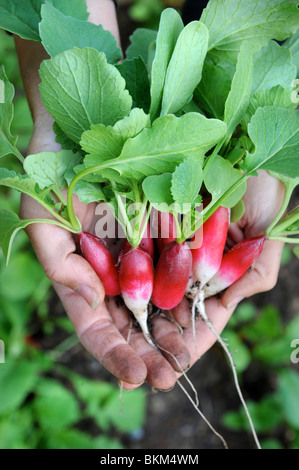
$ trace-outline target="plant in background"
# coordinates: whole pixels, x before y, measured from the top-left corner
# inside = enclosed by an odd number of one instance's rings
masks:
[[[299,436],[299,418],[298,409],[296,405],[299,391],[299,374],[296,366],[291,359],[294,350],[292,346],[294,339],[299,338],[299,316],[286,323],[282,321],[282,314],[272,305],[267,305],[258,312],[253,303],[247,302],[238,307],[230,323],[223,332],[223,337],[228,343],[233,354],[234,360],[241,382],[252,365],[259,364],[261,368],[267,370],[272,391],[264,392],[258,401],[248,400],[247,404],[257,431],[261,436],[263,448],[298,448]],[[228,412],[224,415],[222,421],[225,426],[235,431],[247,430],[248,426],[244,410]]]

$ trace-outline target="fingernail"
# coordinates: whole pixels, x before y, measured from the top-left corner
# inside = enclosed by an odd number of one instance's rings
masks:
[[[74,290],[83,297],[93,310],[96,310],[100,302],[100,299],[96,292],[93,289],[86,285],[80,285]]]
[[[227,309],[230,309],[234,307],[241,302],[244,298],[245,297],[240,296],[238,297],[237,297],[233,299],[232,300],[227,306]]]

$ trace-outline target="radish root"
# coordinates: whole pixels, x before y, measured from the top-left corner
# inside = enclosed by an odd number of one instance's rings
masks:
[[[204,299],[204,293],[203,294],[199,292],[198,301],[195,305],[199,315],[205,323],[215,336],[226,354],[229,360],[231,367],[233,375],[235,386],[244,409],[247,416],[254,439],[258,449],[261,449],[261,447],[248,409],[239,384],[236,368],[231,354],[226,343],[225,342],[216,330],[211,320],[206,313]],[[204,292],[203,289],[200,291]]]

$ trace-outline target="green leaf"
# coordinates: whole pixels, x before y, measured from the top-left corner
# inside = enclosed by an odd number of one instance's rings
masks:
[[[27,394],[33,390],[38,380],[38,368],[37,363],[19,358],[15,360],[10,359],[0,366],[0,414],[9,414],[18,408],[23,402],[27,396]]]
[[[232,166],[230,162],[217,155],[213,161],[213,165],[207,165],[203,174],[205,186],[212,196],[213,203],[215,202],[235,183],[240,179],[242,175],[240,171]],[[246,190],[246,182],[243,182],[234,192],[223,201],[222,205],[229,208],[235,206],[243,196]],[[215,174],[218,174],[217,178],[215,178]]]
[[[84,131],[90,129],[91,125],[96,124],[113,125],[129,113],[132,105],[132,99],[125,87],[125,81],[115,67],[107,63],[105,54],[97,51],[92,48],[74,49],[59,54],[52,59],[44,61],[40,68],[40,74],[42,81],[40,88],[42,101],[59,126],[68,137],[78,143]]]
[[[264,307],[262,311],[256,320],[249,325],[244,327],[242,330],[242,335],[248,340],[254,343],[257,342],[266,342],[270,340],[277,338],[282,335],[282,324],[279,311],[271,305]]]
[[[231,223],[235,223],[239,221],[241,219],[244,214],[245,210],[245,205],[242,199],[240,199],[237,203],[236,205],[231,208],[231,214],[230,221]]]
[[[127,140],[128,138],[132,138],[139,134],[143,129],[150,126],[150,116],[141,109],[137,108],[133,108],[128,116],[125,117],[114,125],[114,129],[123,137],[123,141]]]
[[[227,344],[228,342],[228,347],[233,356],[233,360],[238,373],[242,373],[248,367],[251,362],[251,356],[250,352],[248,348],[240,338],[238,334],[234,331],[230,330],[227,327],[223,332],[223,339],[224,337]]]
[[[27,194],[39,202],[44,202],[48,195],[48,190],[40,191],[35,181],[31,179],[28,175],[21,175],[9,170],[5,168],[0,168],[0,185],[12,188],[23,193]]]
[[[127,141],[124,146],[121,154],[118,158],[107,163],[107,167],[115,169],[123,176],[131,178],[142,179],[147,176],[169,172],[173,172],[177,164],[181,163],[186,157],[195,157],[199,158],[224,136],[226,129],[225,124],[221,121],[206,118],[198,113],[189,113],[179,118],[172,115],[162,117],[155,120],[151,128],[146,128],[134,138]]]
[[[286,40],[283,45],[289,48],[291,52],[292,56],[293,62],[296,66],[297,70],[297,79],[299,76],[299,29],[297,29],[296,33]]]
[[[298,111],[272,106],[265,106],[267,107],[257,109],[248,126],[248,132],[251,139],[255,145],[255,152],[252,154],[248,153],[244,161],[244,168],[249,172],[253,173],[259,169],[269,170],[293,178],[299,176],[299,166],[298,162],[299,144],[299,115]]]
[[[284,0],[250,0],[246,1],[232,0],[228,2],[221,0],[210,0],[200,19],[207,27],[209,31],[209,50],[211,55],[218,59],[235,61],[243,40],[250,40],[252,53],[266,44],[270,39],[283,40],[289,37],[298,29],[299,13],[297,6],[297,2],[293,1],[288,2]]]
[[[296,103],[292,102],[291,98],[292,88],[284,88],[279,85],[275,86],[270,89],[263,89],[256,93],[251,97],[249,105],[247,109],[246,114],[243,119],[243,124],[247,126],[251,118],[259,107],[272,106],[281,107],[289,109],[293,109],[296,107]]]
[[[202,79],[194,91],[194,97],[197,103],[207,112],[209,117],[213,117],[219,119],[223,119],[224,113],[224,106],[231,87],[231,76],[225,68],[219,64],[215,65],[211,60],[205,60],[202,75]]]
[[[67,16],[62,13],[51,4],[47,3],[41,7],[41,14],[42,20],[39,25],[39,31],[43,46],[51,57],[75,47],[82,48],[87,47],[91,47],[106,54],[107,62],[113,64],[117,62],[122,58],[122,54],[112,33],[103,29],[102,25],[96,25],[90,22],[81,20]]]
[[[161,115],[175,113],[181,109],[189,100],[192,95],[195,88],[201,79],[203,65],[206,55],[208,43],[208,31],[204,24],[197,21],[193,21],[183,28],[178,38],[167,69],[163,93]]]
[[[224,120],[227,124],[227,135],[230,136],[234,131],[236,127],[241,121],[248,107],[249,103],[252,86],[253,60],[252,54],[250,48],[249,43],[243,43],[240,49],[237,61],[236,72],[233,78],[230,92],[225,103]]]
[[[70,16],[76,18],[80,20],[87,20],[89,15],[88,11],[87,10],[87,5],[86,0],[46,0],[46,2],[51,2],[55,8],[59,10],[65,15]]]
[[[131,59],[125,59],[121,64],[117,64],[116,67],[126,82],[126,89],[128,90],[133,101],[133,107],[142,108],[147,114],[150,106],[150,87],[146,65],[141,57]]]
[[[70,391],[57,381],[43,378],[39,383],[36,392],[37,395],[33,405],[37,419],[42,429],[49,431],[63,429],[79,420],[80,414],[79,405],[74,395]]]
[[[0,68],[0,158],[11,154],[19,157],[19,153],[16,147],[17,137],[12,136],[11,131],[11,126],[13,118],[14,112],[12,101],[14,97],[14,87],[9,81],[5,73],[4,67],[2,65]]]
[[[152,120],[159,114],[167,69],[177,40],[184,27],[182,20],[180,16],[174,8],[166,8],[161,14],[159,27],[156,44],[156,50],[154,59],[152,64],[151,75],[151,90],[150,88],[151,100],[150,113]]]
[[[145,395],[142,390],[133,390],[135,391],[125,392],[122,393],[122,405],[120,402],[119,397],[119,393],[114,393],[110,398],[105,408],[106,408],[105,412],[110,415],[111,422],[115,428],[123,432],[132,432],[137,429],[141,428],[144,423],[145,417],[145,403],[146,405]]]
[[[66,188],[67,186],[64,176],[67,170],[74,167],[76,165],[81,161],[80,155],[76,155],[70,150],[63,150],[56,152],[43,152],[27,156],[24,163],[24,169],[29,176],[37,183],[41,189],[43,189],[52,185],[56,186],[59,188]]]
[[[7,267],[0,272],[0,295],[5,298],[10,300],[11,302],[20,301],[25,301],[31,298],[39,283],[45,276],[44,272],[41,266],[33,256],[28,253],[16,252],[11,257],[10,262]]]
[[[101,123],[96,125],[92,125],[90,130],[85,131],[82,135],[80,143],[82,148],[88,155],[85,157],[84,162],[85,166],[94,166],[106,160],[118,157],[121,152],[124,142],[122,135],[117,130],[111,126],[105,126]]]
[[[253,422],[256,432],[264,432],[271,431],[282,422],[283,415],[279,398],[275,393],[267,396],[257,403],[250,401],[247,402],[249,412]],[[225,414],[222,421],[225,426],[235,431],[242,430],[249,430],[249,423],[243,407],[241,410],[236,412],[230,412]]]
[[[253,94],[265,89],[269,89],[277,85],[280,85],[284,88],[289,88],[291,84],[292,80],[296,78],[296,66],[293,65],[292,58],[290,51],[287,47],[281,46],[272,40],[254,56],[253,80],[251,93]]]
[[[149,47],[152,42],[156,40],[157,36],[157,31],[145,28],[137,28],[134,32],[130,37],[130,44],[126,51],[126,58],[131,59],[136,58],[140,56],[143,60],[146,65],[148,63],[148,59]]]
[[[166,173],[159,175],[155,175],[149,176],[145,178],[142,184],[142,188],[147,198],[153,207],[163,212],[170,212],[169,208],[174,205],[174,200],[172,196],[171,189],[172,173]]]
[[[3,252],[6,262],[6,266],[8,263],[11,255],[12,245],[14,241],[16,236],[20,230],[25,229],[29,225],[33,223],[46,223],[55,224],[59,226],[63,226],[63,224],[51,219],[21,219],[13,212],[9,210],[5,209],[0,209],[0,217],[1,221],[0,232],[0,246]],[[30,194],[32,198],[33,193],[30,191],[26,194]],[[35,199],[41,202],[36,194]],[[68,227],[64,227],[65,229]]]
[[[38,26],[41,20],[41,16],[40,11],[42,6],[46,0],[0,0],[0,27],[20,36],[22,38],[36,41],[40,41]],[[84,20],[87,19],[88,14],[85,0],[50,0],[53,5],[65,14]]]
[[[203,161],[194,158],[190,158],[181,163],[176,169],[172,177],[171,193],[175,202],[181,205],[185,204],[189,205],[189,211],[190,209],[190,205],[194,202],[198,195],[203,181],[202,167]]]
[[[289,369],[283,369],[278,373],[279,381],[279,392],[281,399],[281,403],[286,421],[292,427],[299,430],[299,413],[298,406],[299,384],[299,374],[295,370]]]

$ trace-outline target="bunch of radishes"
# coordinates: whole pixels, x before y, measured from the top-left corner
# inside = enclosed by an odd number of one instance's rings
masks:
[[[114,259],[104,241],[96,236],[85,232],[80,232],[79,239],[82,254],[94,269],[103,284],[107,296],[113,296],[122,295],[124,302],[138,322],[148,342],[154,346],[147,324],[149,303],[162,310],[170,310],[177,306],[185,295],[190,298],[196,303],[223,290],[240,278],[250,267],[255,259],[260,255],[263,247],[264,237],[247,239],[237,244],[229,251],[225,252],[225,248],[230,218],[230,210],[220,206],[198,231],[202,229],[202,242],[199,247],[191,245],[193,240],[181,242],[176,238],[176,227],[172,213],[159,212],[157,238],[153,238],[149,222],[146,231],[139,246],[133,248],[125,238],[118,260]]]

